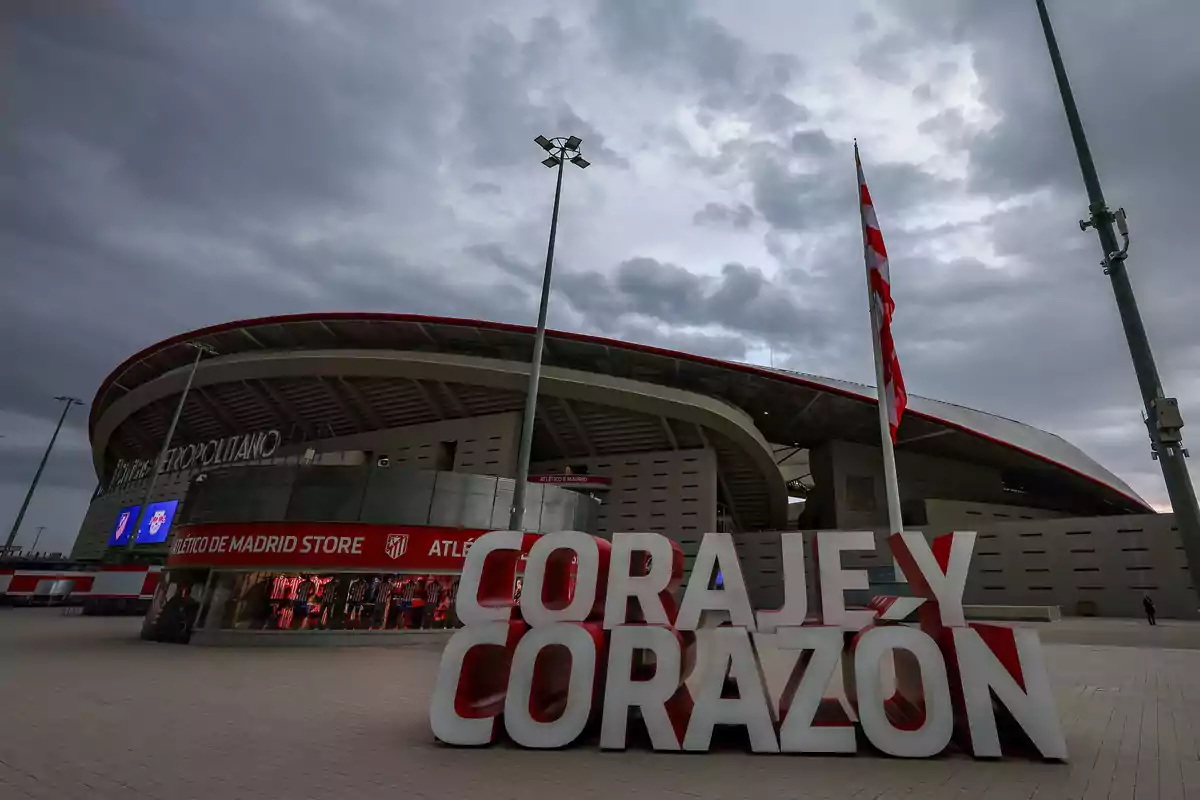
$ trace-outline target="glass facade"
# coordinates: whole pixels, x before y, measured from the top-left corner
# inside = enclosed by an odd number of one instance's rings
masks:
[[[204,601],[208,575],[208,570],[180,569],[165,573],[156,590],[143,622],[142,637],[150,640],[179,643],[187,643],[190,639]]]
[[[505,529],[512,504],[513,479],[490,476],[364,464],[355,466],[282,465],[229,467],[206,473],[190,485],[176,525],[292,521],[350,522],[458,528]],[[600,500],[568,488],[532,483],[527,488],[524,528],[529,531],[596,530]]]

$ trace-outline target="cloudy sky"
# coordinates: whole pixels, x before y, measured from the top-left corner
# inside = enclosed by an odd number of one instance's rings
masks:
[[[926,0],[871,2],[625,0],[420,3],[403,0],[212,0],[208,2],[9,0],[0,5],[0,337],[0,520],[6,533],[59,411],[54,394],[90,398],[106,373],[134,350],[182,330],[248,316],[324,310],[421,312],[533,323],[555,176],[541,165],[534,135],[580,135],[593,168],[566,175],[551,319],[552,326],[866,382],[873,377],[851,149],[857,136],[892,261],[898,350],[910,391],[1010,416],[1074,441],[1160,508],[1167,498],[1140,419],[1140,399],[1096,239],[1076,226],[1087,204],[1032,1]],[[1187,418],[1200,427],[1193,194],[1199,184],[1200,52],[1186,19],[1200,13],[1188,0],[1101,1],[1050,0],[1110,205],[1128,209],[1134,238],[1129,265],[1167,391],[1180,397]],[[87,455],[85,412],[73,411],[18,540],[28,545],[36,525],[48,526],[40,547],[70,545],[95,482]]]

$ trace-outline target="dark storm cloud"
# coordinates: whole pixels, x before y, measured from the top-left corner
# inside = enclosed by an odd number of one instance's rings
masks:
[[[943,110],[921,122],[917,128],[919,132],[931,135],[940,139],[943,144],[953,149],[960,149],[965,143],[965,129],[966,123],[960,109],[951,108]]]
[[[226,261],[251,234],[299,223],[333,209],[361,206],[372,165],[393,145],[378,135],[385,121],[396,136],[428,137],[427,114],[411,114],[400,125],[379,102],[385,93],[399,93],[415,107],[433,108],[434,98],[395,59],[360,59],[347,41],[366,33],[382,9],[362,4],[362,16],[318,29],[290,18],[283,5],[239,5],[239,14],[207,5],[123,4],[9,3],[2,12],[11,47],[9,118],[15,123],[0,155],[0,242],[6,254],[5,333],[38,330],[34,348],[42,348],[59,380],[22,380],[7,389],[40,396],[71,374],[86,387],[97,379],[96,362],[114,364],[119,355],[167,330],[228,315],[245,292],[232,290],[227,273],[239,271]],[[63,306],[90,310],[68,324],[53,317]],[[23,400],[16,407],[37,414],[36,407]]]
[[[910,57],[915,44],[914,37],[906,30],[895,30],[870,38],[862,47],[856,60],[857,66],[865,73],[883,81],[902,85],[908,81],[910,73]]]
[[[948,42],[968,46],[984,104],[999,119],[972,137],[947,137],[969,157],[969,188],[1000,201],[1033,194],[1041,198],[1032,211],[1024,205],[997,211],[987,222],[997,253],[1026,266],[1020,283],[1003,289],[973,278],[968,281],[1009,308],[1008,324],[961,326],[956,345],[959,353],[928,373],[948,385],[950,368],[971,375],[972,394],[992,393],[1028,421],[1070,434],[1122,474],[1145,476],[1158,498],[1163,497],[1155,464],[1147,460],[1137,387],[1094,233],[1080,233],[1075,221],[1087,214],[1081,179],[1034,4],[972,1],[933,7],[920,2],[905,3],[911,33],[935,47]],[[1193,310],[1200,301],[1200,285],[1191,277],[1190,208],[1200,169],[1188,143],[1200,136],[1200,107],[1194,101],[1200,63],[1190,32],[1196,9],[1176,3],[1093,3],[1085,16],[1067,2],[1049,2],[1050,11],[1110,205],[1127,207],[1134,236],[1128,265],[1167,393],[1179,393],[1188,419],[1200,417],[1200,398],[1196,398],[1197,341]],[[953,311],[930,309],[924,320],[946,319]],[[1094,47],[1097,41],[1120,43],[1120,47]],[[958,123],[942,115],[937,125]],[[1108,432],[1102,440],[1093,432],[1102,428]],[[986,366],[973,364],[986,354]]]
[[[564,202],[599,214],[646,199],[620,184],[669,165],[696,194],[662,194],[685,228],[677,232],[606,229],[596,253],[561,247],[550,324],[737,360],[766,342],[794,368],[868,380],[872,374],[848,121],[856,114],[836,93],[851,84],[885,78],[914,99],[895,136],[921,135],[943,150],[932,162],[876,161],[885,148],[864,144],[866,171],[892,257],[898,344],[910,390],[1006,414],[1063,433],[1146,491],[1160,485],[1146,456],[1136,388],[1094,237],[1075,226],[1087,207],[1032,3],[899,0],[878,15],[847,11],[854,37],[825,63],[843,84],[808,83],[802,55],[772,53],[683,0],[604,0],[554,19],[549,4],[282,3],[10,2],[0,4],[8,60],[0,75],[6,137],[0,149],[0,248],[5,266],[0,335],[21,349],[4,361],[0,408],[53,425],[56,393],[89,396],[110,368],[137,349],[181,330],[244,316],[319,310],[419,311],[530,323],[537,309],[551,174],[537,166],[533,135],[579,135],[595,168]],[[1190,276],[1191,195],[1200,178],[1189,144],[1200,135],[1200,58],[1190,40],[1192,9],[1184,4],[1096,2],[1085,16],[1054,0],[1051,6],[1111,204],[1128,208],[1135,236],[1129,264],[1169,392],[1200,375],[1200,344],[1192,321],[1200,290]],[[692,246],[690,221],[765,249],[763,271]],[[37,456],[0,450],[0,499],[19,497]],[[87,482],[80,451],[67,448],[53,459],[46,480],[74,487]],[[936,215],[968,200],[990,209],[965,222]],[[962,86],[971,86],[990,118],[981,125],[962,103]],[[717,150],[695,150],[681,116],[700,126]],[[82,441],[83,414],[76,412],[64,435]],[[643,87],[667,102],[644,109]],[[1185,412],[1195,425],[1200,408],[1185,395]],[[777,25],[799,24],[782,10]]]
[[[409,311],[441,314],[448,310],[461,317],[526,322],[531,309],[535,310],[540,283],[540,270],[525,269],[520,262],[497,246],[481,245],[470,250],[476,259],[482,258],[518,281],[507,281],[488,272],[463,268],[450,275],[435,265],[415,263],[376,247],[344,241],[297,244],[283,240],[263,238],[256,246],[271,263],[286,264],[293,283],[293,303],[304,301],[309,308],[331,310],[327,287],[336,286],[336,303],[339,308],[361,311]],[[269,287],[263,284],[261,290],[264,294]]]
[[[935,96],[934,87],[929,83],[921,83],[913,91],[914,98],[923,102],[929,102],[933,100]]]
[[[21,348],[8,350],[0,383],[0,411],[18,412],[51,427],[60,407],[50,398],[65,392],[88,400],[107,372],[132,352],[181,330],[241,317],[314,310],[405,310],[512,319],[528,309],[530,294],[521,283],[497,283],[494,274],[458,281],[434,264],[409,264],[374,241],[336,233],[310,234],[334,218],[368,214],[378,201],[376,183],[381,165],[406,175],[415,210],[436,182],[439,131],[451,118],[441,59],[456,41],[455,20],[421,8],[366,1],[353,9],[261,3],[210,4],[9,2],[0,7],[8,57],[3,76],[7,135],[0,151],[0,247],[5,259],[5,290],[0,299],[0,338]],[[63,445],[72,438],[83,441],[86,412],[76,411],[69,419],[43,479],[43,494],[56,485],[88,488],[94,478],[86,452]],[[20,497],[41,451],[0,447],[0,481],[5,499]]]
[[[791,131],[757,131],[755,140],[735,139],[723,143],[716,155],[690,157],[690,163],[715,177],[742,175],[751,187],[752,211],[777,231],[818,232],[847,221],[847,209],[851,209],[850,221],[856,218],[852,141],[834,139],[822,128],[805,128]],[[866,172],[873,193],[886,201],[885,208],[909,210],[931,200],[938,200],[954,188],[954,182],[931,174],[920,165],[904,162],[871,162],[868,157]],[[723,212],[710,204],[697,217],[697,221],[715,221]]]
[[[800,143],[806,156],[819,156],[819,161],[808,158],[797,159],[781,149],[757,162],[751,177],[756,210],[769,223],[782,230],[804,231],[826,228],[846,220],[847,210],[856,208],[853,172],[853,151],[848,142],[836,146],[823,133]],[[915,165],[906,163],[869,164],[865,169],[873,197],[886,199],[884,207],[897,211],[914,207],[936,196],[951,185]],[[813,148],[812,141],[822,142],[819,147]]]
[[[636,2],[598,0],[592,20],[596,35],[615,69],[635,75],[652,78],[675,91],[694,97],[701,106],[713,111],[752,113],[765,123],[783,127],[805,120],[809,113],[782,93],[803,71],[801,60],[792,54],[756,52],[713,19],[700,13],[689,0],[640,0]]]
[[[463,106],[456,139],[446,145],[453,150],[460,143],[466,143],[473,161],[481,167],[503,167],[529,163],[537,148],[531,148],[532,130],[550,137],[575,135],[583,139],[587,158],[613,168],[627,165],[625,158],[608,147],[603,133],[573,110],[568,101],[571,85],[576,76],[560,68],[574,56],[559,21],[542,16],[534,22],[530,39],[521,42],[507,27],[497,23],[489,24],[472,38],[470,58],[461,85]],[[527,84],[534,78],[553,80],[547,103],[539,103],[531,99]]]
[[[1193,102],[1198,62],[1188,24],[1181,24],[1192,10],[1165,0],[1134,6],[1109,0],[1092,4],[1088,19],[1083,21],[1068,2],[1048,3],[1078,103],[1103,175],[1113,184],[1140,177],[1147,185],[1167,177],[1167,188],[1186,186],[1184,179],[1200,172],[1196,158],[1166,159],[1162,148],[1193,139],[1200,130],[1200,108]],[[960,0],[935,9],[921,2],[905,2],[912,36],[923,36],[927,44],[941,40],[970,46],[973,66],[982,83],[982,98],[1000,117],[1000,123],[970,143],[975,187],[1002,194],[1048,186],[1074,192],[1080,187],[1079,173],[1036,10],[1031,4],[992,3],[981,0]],[[1121,42],[1117,52],[1093,46],[1096,41]]]
[[[664,72],[682,83],[710,90],[717,85],[727,89],[740,88],[746,77],[747,50],[744,43],[734,37],[715,21],[697,14],[692,3],[682,0],[650,0],[630,4],[619,0],[602,0],[596,4],[594,23],[601,42],[624,69],[641,73]]]
[[[834,204],[830,200],[837,195],[838,178],[831,172],[822,171],[801,173],[789,173],[785,164],[778,162],[765,162],[757,168],[753,181],[753,195],[756,209],[768,223],[778,228],[796,230],[821,227],[832,223],[844,216],[845,204]],[[847,185],[848,197],[853,198],[853,185]]]
[[[232,222],[248,208],[258,216],[296,213],[298,208],[362,202],[361,183],[389,143],[381,130],[422,141],[430,135],[426,114],[410,114],[398,129],[393,126],[396,104],[427,110],[434,102],[433,91],[411,68],[419,64],[385,56],[363,60],[350,44],[383,18],[380,6],[363,3],[359,17],[339,17],[323,29],[290,16],[283,4],[240,4],[236,15],[220,4],[114,4],[106,11],[103,6],[19,3],[12,24],[13,50],[22,78],[11,109],[20,121],[17,155],[34,169],[51,169],[48,159],[66,157],[77,160],[76,169],[105,169],[108,178],[150,206],[189,215],[199,222]],[[416,36],[394,48],[404,52]],[[188,36],[187,30],[204,30],[206,35]]]
[[[747,352],[747,342],[742,334],[713,334],[682,330],[665,330],[638,320],[626,318],[618,321],[606,334],[624,341],[654,346],[676,351],[726,360],[745,360]]]
[[[86,435],[80,426],[74,425],[69,427],[65,425],[60,433],[41,480],[51,484],[89,490],[95,487],[97,480],[88,457],[80,458],[81,453],[86,453]],[[49,439],[49,431],[45,442],[29,443],[19,448],[0,447],[0,485],[9,484],[26,488],[35,474]],[[75,410],[77,417],[82,419],[86,412]],[[8,529],[4,528],[0,536],[7,536]]]
[[[530,261],[517,258],[505,250],[501,244],[494,243],[467,246],[467,252],[482,262],[495,266],[502,271],[526,284],[540,283],[544,269]]]
[[[438,125],[453,117],[434,56],[454,37],[454,19],[385,3],[357,3],[353,14],[314,5],[315,17],[301,17],[284,4],[187,4],[124,3],[100,6],[10,2],[2,11],[11,46],[9,119],[15,122],[0,154],[0,241],[9,269],[0,327],[7,340],[30,340],[23,360],[10,366],[0,406],[45,417],[47,395],[66,390],[85,396],[124,355],[174,331],[239,316],[336,307],[464,307],[506,317],[514,291],[493,292],[488,280],[455,283],[431,264],[408,272],[403,287],[391,277],[410,266],[378,246],[350,236],[296,236],[332,215],[367,214],[377,199],[372,183],[381,165],[404,172],[418,191],[436,185]],[[551,26],[538,24],[522,58],[541,67],[557,35]],[[603,138],[565,108],[554,111],[604,153]],[[88,309],[67,322],[58,315],[61,308]],[[487,32],[492,38],[521,55],[522,45]],[[475,60],[467,74],[487,74],[486,62]],[[500,81],[489,87],[510,97],[514,92]]]
[[[770,130],[787,130],[797,125],[802,124],[811,119],[811,114],[807,109],[780,93],[776,92],[764,97],[755,110],[759,122]]]
[[[791,136],[791,148],[793,153],[803,156],[809,156],[819,159],[830,159],[837,154],[837,146],[823,130],[806,130],[797,132]]]
[[[570,272],[562,275],[556,287],[590,323],[613,329],[630,317],[671,325],[714,325],[757,341],[778,342],[787,341],[798,347],[823,342],[826,336],[828,318],[819,310],[801,306],[785,288],[772,282],[758,269],[734,263],[723,265],[719,279],[699,274],[680,266],[645,257],[639,257],[622,262],[611,277],[595,272]]]
[[[853,18],[853,28],[860,33],[869,33],[877,29],[878,23],[874,16],[870,13],[866,11],[862,11],[855,14]]]
[[[703,208],[695,213],[692,220],[699,225],[729,225],[737,229],[744,229],[749,227],[755,219],[754,209],[743,203],[732,205],[710,202]]]

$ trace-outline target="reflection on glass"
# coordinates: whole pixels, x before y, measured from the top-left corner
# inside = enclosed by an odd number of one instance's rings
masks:
[[[205,598],[204,574],[186,571],[169,573],[158,585],[149,610],[143,622],[142,636],[147,639],[165,642],[186,643],[190,640],[192,631]]]

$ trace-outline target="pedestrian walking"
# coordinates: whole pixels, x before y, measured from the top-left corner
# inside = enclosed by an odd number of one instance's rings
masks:
[[[1151,626],[1156,626],[1156,608],[1154,602],[1148,595],[1144,595],[1142,602],[1148,621]]]

